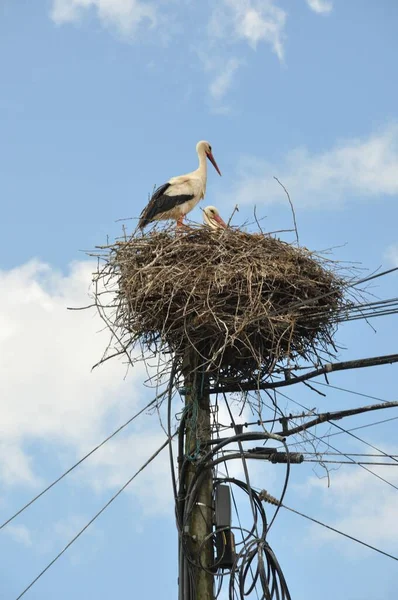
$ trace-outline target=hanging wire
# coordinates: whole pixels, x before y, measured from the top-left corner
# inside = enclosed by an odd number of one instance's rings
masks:
[[[367,424],[346,430],[347,432],[351,432],[371,427],[393,421],[398,420],[398,416],[382,420],[377,421]],[[346,432],[341,432],[329,433],[323,436],[318,437],[318,440],[323,442],[324,439],[333,437],[341,435]],[[299,440],[291,443],[290,446],[294,446],[306,444],[308,440]],[[277,449],[283,448],[283,446],[279,446]],[[339,451],[339,455],[341,454]]]
[[[168,438],[151,456],[119,490],[108,501],[94,516],[68,543],[47,565],[31,582],[15,600],[20,600],[25,594],[45,573],[68,549],[89,527],[111,504],[130,484],[160,453],[171,442]]]
[[[354,395],[374,400],[378,401],[382,403],[387,403],[388,401],[382,398],[356,391],[341,387],[333,385],[329,383],[325,383],[318,381],[314,381],[313,380],[312,385],[316,385],[341,391]]]
[[[385,483],[398,491],[398,486],[397,486],[391,482],[374,472],[366,466],[358,463],[360,467],[368,472],[372,475]],[[355,461],[348,455],[338,449],[330,444],[329,442],[323,441],[323,443],[333,450],[339,453],[346,458],[351,462],[355,463]],[[278,390],[278,394],[298,405],[306,410],[311,410],[305,406],[293,399],[289,397],[285,394],[279,391]],[[329,424],[343,431],[341,432],[348,433],[345,429],[341,427],[336,425],[333,421],[328,421]],[[320,441],[320,440],[314,433],[309,430],[306,430],[308,434],[312,436],[315,440]]]
[[[354,537],[320,521],[287,506],[279,504],[282,507],[289,511],[294,513],[319,525],[333,531],[338,534],[343,536],[372,550],[396,561],[398,561],[398,557],[388,553],[376,547]],[[279,501],[274,498],[265,490],[261,490],[259,494],[260,499],[275,505]]]
[[[106,438],[80,459],[33,498],[4,522],[0,526],[0,530],[7,525],[47,492],[70,473],[77,467],[115,436],[139,416],[157,402],[166,393],[164,392],[157,396],[143,408],[129,419]]]

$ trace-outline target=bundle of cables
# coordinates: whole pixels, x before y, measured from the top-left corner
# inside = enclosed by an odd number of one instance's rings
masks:
[[[231,477],[214,477],[214,469],[220,464],[230,460],[239,459],[244,461],[256,456],[242,449],[242,441],[269,440],[269,434],[263,432],[239,434],[215,444],[213,448],[196,456],[194,463],[191,456],[184,454],[184,420],[190,417],[186,412],[182,418],[179,430],[179,462],[180,468],[179,487],[176,497],[176,516],[179,533],[179,555],[180,559],[179,578],[180,600],[195,600],[198,574],[200,570],[210,572],[217,580],[216,598],[220,593],[225,578],[229,576],[229,600],[243,600],[254,594],[258,600],[290,600],[290,595],[283,573],[274,553],[267,541],[266,536],[276,516],[276,511],[270,525],[259,495],[250,485],[249,481],[245,482]],[[221,485],[235,486],[248,495],[253,513],[253,523],[249,530],[238,527],[215,527],[199,544],[193,543],[189,528],[194,510],[200,503],[199,494],[210,475],[214,492]],[[233,544],[233,557],[227,569],[226,555],[231,556],[230,535],[231,529],[240,532],[241,540]],[[225,446],[234,443],[239,445],[239,451],[226,454],[222,450]],[[287,470],[282,498],[286,489],[289,473],[289,463],[287,463]],[[207,561],[203,561],[203,552],[207,546]],[[215,554],[216,558],[209,564],[208,557]],[[213,507],[203,507],[209,509],[212,517]]]

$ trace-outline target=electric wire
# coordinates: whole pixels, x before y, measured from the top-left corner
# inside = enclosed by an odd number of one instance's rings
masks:
[[[119,490],[108,501],[94,516],[68,543],[47,565],[30,583],[21,593],[15,600],[20,600],[26,593],[48,570],[68,549],[88,528],[112,503],[128,486],[160,453],[171,442],[168,438],[151,456]]]
[[[179,500],[184,493],[181,525],[185,531],[189,517],[192,512],[198,492],[208,469],[212,470],[217,469],[217,465],[224,463],[227,474],[226,478],[217,478],[223,482],[230,481],[227,461],[241,459],[245,475],[245,482],[234,479],[230,484],[231,494],[238,520],[243,542],[243,546],[235,561],[235,566],[231,569],[230,592],[230,600],[236,600],[240,593],[241,600],[255,589],[257,594],[257,580],[261,583],[263,594],[261,600],[269,600],[274,597],[278,600],[282,598],[290,598],[282,584],[283,574],[278,564],[279,571],[277,571],[277,561],[265,539],[261,540],[256,529],[258,515],[255,500],[259,497],[251,486],[246,462],[248,458],[264,459],[266,457],[252,456],[244,452],[242,442],[262,439],[256,434],[240,434],[225,394],[223,393],[225,401],[231,420],[231,426],[223,426],[223,431],[233,427],[236,435],[222,440],[219,436],[219,427],[213,423],[217,430],[218,439],[215,446],[211,448],[203,455],[195,455],[195,470],[194,475],[186,489],[180,487]],[[256,534],[253,540],[244,537],[242,525],[234,495],[233,495],[231,483],[244,486],[251,504],[254,525],[248,536]],[[350,453],[345,454],[327,442],[321,442],[337,452],[327,455],[346,456],[347,461],[332,460],[328,459],[322,462],[334,464],[357,464],[379,479],[397,489],[393,484],[364,466],[368,464],[374,466],[391,466],[392,463],[370,462],[366,461],[367,454],[358,454],[363,459],[356,461],[351,457],[357,454]],[[266,533],[274,521],[277,513],[282,505],[288,482],[288,473],[280,500],[275,503],[277,509],[269,526],[265,528]],[[198,567],[208,570],[201,562],[199,550],[199,565],[188,556],[187,564],[189,568]],[[341,431],[319,438],[310,431],[307,432],[313,439],[319,440],[343,433],[349,432],[341,427]],[[185,475],[187,460],[193,460],[189,457],[185,456],[181,471],[181,481]],[[287,467],[290,468],[289,448],[286,442],[282,440],[287,458]],[[380,453],[376,456],[384,455],[396,462],[395,455],[388,455],[381,450],[369,444],[373,448]],[[334,531],[374,549],[375,548],[344,533],[329,527]],[[306,453],[305,462],[320,462],[308,456],[312,455],[316,457],[318,453]],[[277,390],[273,390],[287,399],[296,403],[308,412],[310,410]],[[239,452],[225,448],[228,444],[237,443],[239,448]],[[200,548],[211,540],[214,535],[212,531],[202,542]],[[253,579],[248,590],[245,581],[249,571]],[[191,586],[189,596],[183,596],[183,600],[192,600],[194,593]],[[253,577],[252,564],[256,556],[257,569]],[[269,560],[266,573],[264,569],[264,560],[267,555]],[[280,595],[275,573],[278,573],[281,590]],[[291,420],[310,415],[304,415],[288,416]],[[381,399],[363,394],[357,393],[359,395],[381,401]],[[309,517],[303,516],[328,528],[328,526]],[[386,419],[366,426],[369,426],[395,419]],[[267,437],[281,441],[281,437],[271,435]],[[238,588],[235,590],[233,579],[237,577]],[[381,274],[362,280],[365,281],[370,280],[381,275]],[[277,410],[275,403],[271,397],[273,404],[273,411]],[[271,419],[267,422],[275,423],[278,419]],[[211,567],[217,571],[217,562]],[[387,553],[375,549],[381,553],[393,557]],[[189,550],[182,544],[185,553]],[[266,429],[263,439],[267,439]],[[219,591],[221,590],[223,574],[221,580]],[[263,420],[256,423],[263,425]],[[358,441],[366,442],[359,437]],[[217,393],[217,387],[212,391]],[[219,398],[216,394],[216,404]],[[316,414],[313,410],[309,414]],[[248,426],[248,424],[241,424],[241,426]],[[213,442],[207,445],[212,446]]]
[[[259,496],[252,488],[250,492],[253,498],[255,509],[258,515],[256,521],[263,526],[260,535],[250,539],[254,532],[253,527],[246,537],[241,550],[236,556],[235,561],[230,573],[229,598],[232,600],[238,597],[242,600],[251,594],[254,589],[257,595],[257,583],[260,583],[262,591],[261,600],[269,600],[273,599],[290,600],[290,594],[283,573],[275,556],[266,539],[268,529],[266,515]],[[249,490],[247,484],[243,481],[232,478],[218,478],[215,483],[228,483],[237,486],[249,496]],[[251,576],[251,582],[247,585],[249,571]]]
[[[382,420],[376,421],[368,424],[345,430],[349,432],[360,430],[366,428],[372,427],[376,425],[383,424],[392,421],[398,420],[398,416]],[[343,434],[345,432],[336,432],[334,433],[330,433],[319,437],[317,440],[322,441],[327,438],[338,436]],[[305,440],[297,440],[299,441],[292,442],[289,446],[293,446],[302,445],[308,442]],[[282,445],[276,448],[279,449],[284,447]]]
[[[280,439],[272,434],[259,432],[252,434],[237,434],[217,444],[197,461],[193,478],[184,492],[185,504],[183,514],[182,524],[184,531],[190,515],[196,502],[197,495],[208,470],[213,471],[216,466],[229,460],[242,459],[242,453],[238,452],[234,455],[224,456],[222,450],[226,445],[246,441],[266,439],[270,437]],[[265,536],[269,528],[265,527],[259,538],[256,534],[252,543],[248,541],[236,560],[246,561],[247,555],[247,544],[255,544],[255,553],[258,558],[258,564],[261,564],[262,553],[265,553],[265,560],[268,566],[268,575],[260,569],[260,576],[255,574],[255,578],[259,576],[263,587],[263,594],[260,600],[269,599],[275,597],[266,594],[266,587],[267,577],[271,577],[272,583],[271,590],[282,590],[278,597],[289,599],[288,591],[286,591],[286,583],[276,559],[265,540]],[[241,566],[233,569],[233,578],[237,568],[239,575],[239,590],[243,583],[246,578],[249,567],[243,572]],[[223,479],[223,481],[230,481],[244,489],[249,496],[252,491],[247,484],[238,480]],[[193,556],[187,554],[186,558],[193,567],[204,568],[202,564],[193,560]],[[257,522],[257,513],[259,509],[263,515],[263,510],[258,502],[258,498],[253,495],[254,504],[257,508],[256,515],[253,520]],[[199,556],[204,543],[213,536],[209,534],[202,543],[198,552]],[[183,481],[185,476],[184,464],[179,478]],[[255,458],[255,456],[245,453],[245,458]],[[250,537],[255,534],[255,527],[249,533]],[[183,545],[185,554],[189,552],[189,548]],[[183,596],[184,600],[189,600],[191,596]],[[266,522],[264,514],[260,521]],[[251,565],[250,561],[246,565]],[[221,452],[221,456],[217,457]]]
[[[337,464],[344,465],[342,464],[357,465],[386,466],[390,466],[394,467],[398,466],[392,463],[384,462],[359,461],[350,461],[324,460],[322,457],[318,460],[314,459],[310,459],[304,458],[304,462],[318,463],[325,464]]]
[[[242,600],[249,592],[243,592],[248,571],[252,572],[250,567],[255,556],[257,556],[258,566],[253,579],[253,583],[250,590],[253,590],[257,580],[260,577],[263,593],[260,600],[269,600],[273,598],[283,598],[290,599],[288,588],[282,572],[274,554],[266,541],[266,536],[269,530],[266,519],[265,514],[259,507],[259,499],[252,488],[250,492],[253,498],[257,513],[260,509],[261,518],[260,521],[263,525],[262,534],[255,536],[250,542],[249,539],[255,532],[254,525],[252,528],[241,551],[236,557],[233,569],[231,570],[230,591],[230,599],[233,588],[233,580],[235,576],[239,579],[239,588]],[[243,458],[241,452],[237,452],[228,456],[222,456],[213,459],[208,468],[214,468],[217,464],[224,463],[228,460],[234,460]],[[249,490],[249,486],[245,482],[235,479],[224,478],[218,480],[222,482],[230,482],[240,487],[249,495]],[[244,438],[245,434],[240,434],[231,438],[231,442]],[[265,559],[267,563],[267,570],[265,573],[265,568],[261,553],[265,553]],[[266,438],[268,434],[262,433],[258,433],[258,439]],[[259,458],[256,456],[245,452],[245,458]],[[220,447],[224,445],[228,444],[228,440],[219,444]],[[214,457],[218,453],[218,449],[212,452]],[[255,520],[257,523],[258,519],[257,514]],[[270,580],[272,585],[268,586]],[[274,519],[276,514],[275,510]],[[237,564],[241,561],[240,565]]]
[[[347,452],[346,455],[360,457],[376,457],[380,458],[383,456],[379,454],[361,453],[357,453]],[[339,452],[322,452],[323,457],[324,456],[339,456],[342,454]],[[303,456],[304,455],[316,455],[320,454],[318,452],[302,451]],[[398,457],[398,455],[388,455],[392,458]],[[392,463],[387,463],[390,464]]]
[[[392,559],[398,562],[398,557],[384,551],[355,537],[350,535],[320,521],[303,513],[285,505],[282,505],[283,508],[304,518],[313,522],[334,532],[368,548],[374,551]],[[261,498],[268,502],[274,503],[274,499],[264,490],[259,493]]]
[[[242,456],[242,463],[244,471],[247,486],[249,491],[249,495],[250,503],[254,521],[255,529],[258,537],[256,515],[252,496],[251,491],[251,487],[249,475],[245,458],[243,452],[243,447],[241,442],[238,443],[239,450]],[[225,394],[224,392],[224,400],[228,410],[230,417],[235,429],[236,434],[237,433],[235,421]]]
[[[176,360],[174,360],[171,368],[168,386],[166,390],[167,396],[167,432],[168,438],[171,442],[172,437],[171,428],[171,415],[172,393],[174,379],[177,366]],[[170,468],[172,483],[174,498],[177,503],[177,486],[176,477],[174,469],[174,461],[172,445],[170,442],[169,447],[169,452]]]
[[[366,466],[358,463],[360,467],[368,472],[385,483],[398,491],[398,487],[396,485],[374,472]],[[333,450],[340,453],[343,456],[352,462],[356,462],[350,458],[351,457],[333,446],[328,442],[322,442],[326,445]],[[306,410],[310,410],[300,403],[284,394],[279,391],[277,392],[287,399],[298,405]],[[331,425],[337,428],[342,430],[342,432],[347,433],[345,429],[339,426],[337,426],[332,421],[328,421]],[[318,437],[309,430],[308,429],[305,431],[318,441],[320,441]]]
[[[245,544],[245,539],[242,527],[242,524],[238,509],[233,487],[230,483],[229,485],[230,490],[235,512],[237,517],[243,545]],[[230,476],[227,462],[225,459],[224,463],[226,471],[227,477],[230,478]],[[255,592],[258,600],[259,600],[259,593],[256,586],[255,588]],[[254,573],[251,565],[250,567],[251,574],[254,579]],[[233,427],[236,427],[233,417],[232,420]],[[224,456],[225,450],[222,448],[221,452]],[[218,403],[218,393],[216,396],[216,403]],[[230,409],[228,404],[228,409],[231,415]],[[218,429],[217,432],[218,435]]]
[[[387,453],[368,442],[356,435],[350,432],[349,432],[339,425],[334,423],[333,424],[334,426],[343,432],[347,434],[355,439],[377,451],[382,455],[386,457],[390,458],[398,464],[398,460],[392,455]]]
[[[157,396],[143,408],[129,419],[89,452],[80,459],[60,476],[57,478],[44,489],[4,522],[0,526],[0,530],[2,529],[12,521],[59,482],[81,464],[95,452],[103,446],[139,416],[159,400],[163,396],[165,392],[164,392]]]
[[[368,282],[378,278],[392,273],[397,271],[398,267],[394,267],[392,268],[361,279],[352,281],[344,286],[346,289],[360,285]],[[320,300],[335,293],[335,290],[333,290],[306,300],[302,300],[295,303],[289,304],[289,310],[297,308],[299,309],[307,305],[312,304],[316,301]],[[284,314],[286,309],[282,309],[274,312],[272,316],[278,316]]]
[[[329,388],[331,388],[348,393],[362,397],[379,401],[383,403],[389,402],[384,399],[371,395],[366,394],[352,390],[330,384],[317,381],[313,381],[311,385],[317,385]]]

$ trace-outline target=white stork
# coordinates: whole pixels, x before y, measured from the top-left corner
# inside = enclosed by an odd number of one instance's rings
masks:
[[[207,166],[206,157],[210,160],[221,177],[221,173],[213,156],[210,144],[206,141],[199,141],[196,147],[199,160],[199,165],[198,169],[190,173],[172,178],[166,183],[161,186],[155,191],[140,217],[139,224],[139,228],[143,229],[146,225],[155,220],[160,220],[175,219],[177,222],[177,226],[182,226],[185,215],[190,212],[205,195],[207,178]]]
[[[220,216],[217,208],[213,206],[206,206],[203,211],[204,223],[209,226],[213,230],[223,229],[227,228],[227,224],[224,221]]]

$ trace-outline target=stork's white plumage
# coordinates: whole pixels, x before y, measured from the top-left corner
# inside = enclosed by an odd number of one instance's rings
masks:
[[[142,229],[151,222],[156,220],[176,219],[177,225],[181,225],[185,215],[191,211],[200,200],[204,198],[206,192],[207,174],[207,157],[221,176],[221,173],[213,156],[210,144],[206,141],[199,141],[196,147],[199,160],[199,166],[197,170],[187,174],[171,178],[168,182],[161,186],[155,191],[146,207],[141,214],[138,226]]]
[[[203,211],[204,223],[209,226],[212,230],[216,230],[223,229],[227,228],[227,225],[221,217],[217,208],[213,206],[206,206]]]

